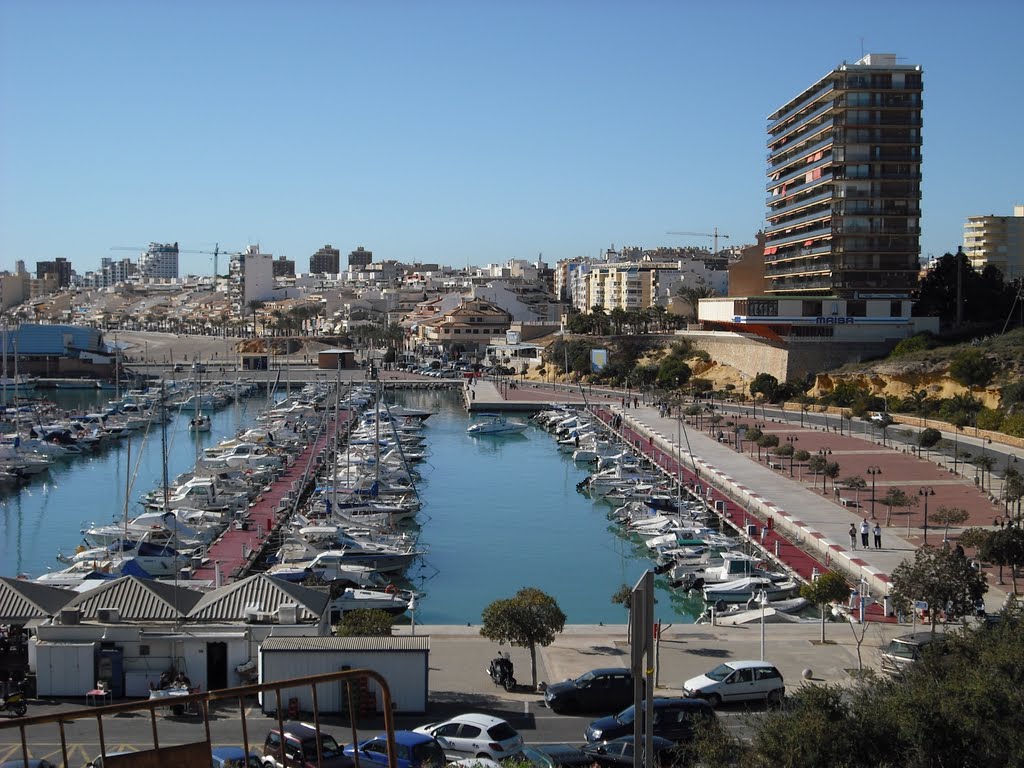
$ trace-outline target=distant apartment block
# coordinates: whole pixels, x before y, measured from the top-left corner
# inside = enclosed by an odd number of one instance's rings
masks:
[[[274,289],[273,258],[271,254],[261,253],[258,245],[249,245],[244,253],[232,255],[229,272],[229,299],[235,312],[242,317],[250,313],[248,306],[252,301],[263,301],[272,297]]]
[[[988,265],[996,266],[1008,281],[1024,277],[1024,205],[1016,205],[1012,216],[999,216],[993,215],[968,217],[964,226],[963,249],[969,261],[976,269],[981,270]]]
[[[311,274],[330,274],[335,275],[340,272],[340,250],[328,244],[316,251],[310,258],[310,266],[309,270]]]
[[[59,257],[52,261],[41,261],[36,263],[36,280],[45,280],[47,275],[53,275],[58,288],[68,287],[71,282],[71,277],[72,267],[69,260]]]
[[[148,250],[139,256],[139,275],[145,279],[174,279],[178,278],[179,262],[179,250],[177,242],[170,244],[150,243]]]
[[[349,253],[348,258],[348,266],[350,270],[359,270],[364,268],[373,261],[373,256],[372,251],[365,250],[361,245],[357,249]]]
[[[865,299],[909,296],[918,278],[921,186],[922,67],[898,63],[895,54],[870,54],[853,64],[843,63],[768,116],[768,167],[765,260],[766,291],[770,294],[810,294]]]
[[[295,261],[284,256],[280,256],[277,260],[273,261],[273,277],[295,277]]]

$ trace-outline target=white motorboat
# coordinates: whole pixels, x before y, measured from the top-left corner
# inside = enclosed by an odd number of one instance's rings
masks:
[[[707,603],[715,605],[719,603],[745,603],[753,596],[758,597],[763,594],[768,601],[786,599],[795,597],[799,591],[799,584],[792,580],[774,582],[768,577],[751,576],[719,584],[705,586],[703,590],[704,598]]]
[[[344,589],[342,593],[330,603],[331,617],[332,623],[348,611],[361,609],[368,610],[382,610],[393,615],[400,615],[408,610],[411,597],[409,593],[396,590],[390,586],[384,590],[375,590],[351,588]]]
[[[509,421],[503,414],[483,413],[479,415],[480,421],[476,421],[467,428],[467,434],[474,436],[502,436],[520,434],[527,428],[528,424],[517,421]]]

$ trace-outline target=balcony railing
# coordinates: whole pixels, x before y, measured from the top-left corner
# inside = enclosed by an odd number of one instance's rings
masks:
[[[787,220],[766,228],[764,233],[768,236],[786,229],[793,228],[809,222],[821,219],[831,218],[833,215],[830,207],[796,218]]]
[[[781,114],[769,124],[768,128],[769,132],[786,120],[795,113],[806,106],[808,103],[812,103],[835,90],[835,83],[831,80],[824,83],[817,89],[800,98],[792,107]]]
[[[798,192],[811,189],[824,184],[830,184],[834,181],[831,174],[823,174],[820,178],[791,187],[786,190],[785,198],[793,195]],[[780,194],[781,195],[770,196],[765,199],[766,207],[771,207],[772,203],[777,203],[785,197]]]
[[[794,212],[806,207],[826,201],[831,200],[833,196],[832,190],[830,189],[825,191],[793,202],[779,208],[770,209],[767,215],[767,219],[771,221],[780,217]]]
[[[45,744],[46,756],[51,760],[52,745],[59,745],[63,766],[70,766],[71,745],[67,743],[65,727],[76,721],[95,720],[100,754],[104,766],[121,768],[210,765],[212,761],[210,728],[211,703],[237,704],[240,732],[236,738],[226,739],[225,743],[241,744],[246,754],[257,744],[250,739],[246,716],[251,696],[272,694],[275,698],[278,732],[283,732],[288,707],[282,699],[283,689],[294,697],[294,689],[308,688],[311,696],[313,725],[317,731],[321,731],[318,691],[344,689],[353,743],[358,741],[357,729],[359,684],[369,678],[380,689],[382,714],[387,741],[388,765],[398,765],[394,738],[395,726],[391,694],[386,678],[374,670],[358,669],[309,676],[240,687],[193,693],[168,699],[154,699],[80,709],[0,721],[0,731],[19,729],[20,749],[16,756],[28,766],[33,758],[33,745]],[[152,749],[108,758],[108,744],[104,734],[104,719],[132,715],[148,716],[150,727],[137,726],[138,737],[143,740],[150,734]],[[197,731],[202,725],[202,740],[171,746],[160,744],[158,710],[178,707],[195,715],[198,720]],[[165,741],[180,741],[183,737],[179,726],[172,735]],[[323,764],[323,743],[317,743],[317,764]],[[224,718],[223,707],[218,707],[217,718]],[[284,754],[276,757],[281,765],[286,763]],[[55,726],[58,734],[53,734],[47,726]]]
[[[787,235],[783,238],[776,240],[769,239],[766,243],[766,247],[784,248],[791,245],[819,237],[832,235],[832,227],[829,223],[828,225],[818,227],[800,232],[795,232]]]
[[[802,147],[798,142],[788,143],[774,152],[767,154],[770,167],[774,161],[786,153],[795,151],[795,155],[811,154],[819,149],[823,149],[831,145],[834,139],[830,130],[824,138]]]
[[[803,127],[834,109],[834,105],[830,102],[813,111],[795,123],[787,127],[781,134],[770,136],[767,144],[769,148],[784,138],[791,137]],[[826,122],[830,125],[834,124],[834,120],[830,119]]]

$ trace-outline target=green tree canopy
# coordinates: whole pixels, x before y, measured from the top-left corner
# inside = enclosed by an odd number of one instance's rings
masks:
[[[749,388],[751,395],[761,394],[767,400],[773,400],[779,387],[779,382],[777,378],[765,372],[760,372],[751,382]]]
[[[832,602],[842,601],[848,598],[850,594],[850,588],[843,577],[832,571],[827,571],[811,582],[803,584],[800,589],[800,596],[820,607],[821,621],[821,642],[825,643],[825,621],[827,605]]]
[[[553,598],[537,588],[526,587],[519,590],[513,598],[495,600],[485,608],[482,614],[481,635],[499,643],[508,643],[513,646],[528,648],[530,652],[533,687],[537,687],[537,671],[536,648],[549,646],[564,628],[566,616]]]
[[[919,447],[926,449],[930,449],[934,447],[943,439],[942,434],[939,430],[932,428],[927,428],[919,432],[917,442]]]
[[[957,554],[954,550],[924,546],[917,550],[913,561],[905,561],[893,570],[891,578],[892,587],[890,593],[894,606],[908,614],[914,601],[927,601],[933,617],[932,632],[936,628],[938,612],[945,610],[947,615],[962,617],[972,612],[975,604],[984,595],[988,588],[983,574],[971,567],[967,559]]]
[[[971,348],[959,352],[950,363],[950,376],[956,381],[972,390],[977,387],[987,386],[992,380],[997,369],[995,361],[990,359],[979,349]]]
[[[343,637],[386,636],[392,635],[393,617],[385,611],[377,609],[357,609],[344,612],[341,620],[335,627],[335,635]]]

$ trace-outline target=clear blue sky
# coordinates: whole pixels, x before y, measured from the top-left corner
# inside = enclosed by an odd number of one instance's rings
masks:
[[[966,215],[1012,213],[1013,203],[1024,203],[1020,42],[1024,11],[1020,1],[960,2],[619,2],[554,0],[374,2],[281,1],[3,0],[0,4],[0,269],[64,255],[79,272],[98,267],[101,256],[135,257],[109,248],[177,240],[183,249],[241,248],[257,241],[265,252],[291,257],[306,272],[310,254],[327,242],[347,253],[362,244],[380,258],[462,265],[598,254],[610,245],[710,245],[710,239],[670,237],[666,230],[719,231],[747,243],[764,221],[766,115],[832,68],[865,52],[894,53],[925,68],[923,255],[956,249]],[[182,271],[210,272],[208,256],[183,256]]]

